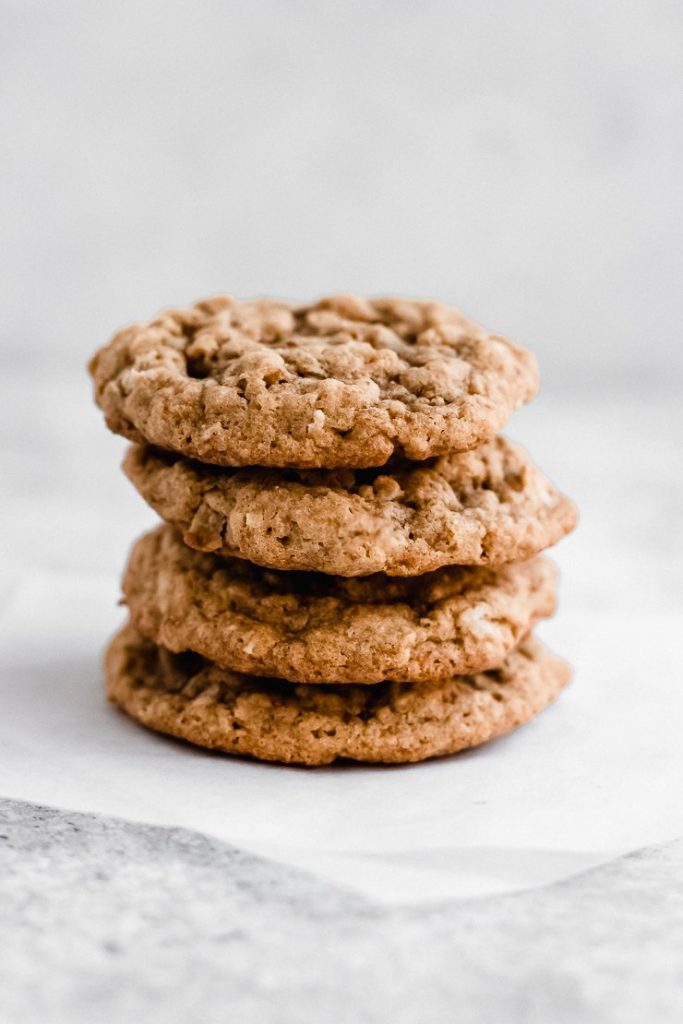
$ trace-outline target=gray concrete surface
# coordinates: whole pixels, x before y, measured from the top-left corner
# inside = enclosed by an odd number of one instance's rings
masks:
[[[135,825],[104,817],[67,813],[1,800],[0,827],[0,990],[5,1024],[110,1024],[144,1020],[147,1024],[236,1021],[281,1024],[435,1024],[455,1020],[470,1024],[675,1024],[683,1014],[683,841],[641,851],[561,884],[514,896],[412,910],[382,910],[350,894],[190,832]]]

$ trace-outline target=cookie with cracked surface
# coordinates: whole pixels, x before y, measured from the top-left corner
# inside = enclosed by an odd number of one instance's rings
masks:
[[[183,309],[169,309],[149,323],[136,324],[122,330],[90,360],[89,368],[95,383],[95,397],[111,430],[139,443],[143,441],[216,465],[324,468],[380,466],[396,454],[419,460],[448,452],[468,450],[498,433],[514,409],[535,395],[538,384],[536,363],[530,352],[479,327],[456,310],[433,301],[363,298],[336,294],[304,307],[271,300],[240,302],[223,295]]]
[[[415,762],[473,747],[512,730],[541,712],[569,681],[570,667],[531,637],[525,639],[498,670],[436,682],[398,683],[335,687],[297,684],[236,674],[192,654],[175,655],[143,639],[133,626],[127,625],[114,637],[104,658],[109,698],[133,718],[148,727],[204,747],[265,760],[308,765],[328,764],[337,759],[392,763]]]
[[[258,676],[271,676],[302,683],[332,684],[339,683],[371,684],[387,680],[416,682],[437,680],[498,667],[538,620],[554,613],[557,575],[552,563],[541,558],[500,568],[448,567],[418,578],[392,578],[381,574],[363,578],[347,578],[263,569],[241,559],[223,559],[189,549],[172,526],[163,526],[141,537],[133,548],[123,580],[123,593],[134,625],[145,638],[178,654],[190,649],[222,667]]]
[[[216,469],[145,446],[132,447],[124,460],[124,470],[141,494],[163,519],[179,527],[188,546],[226,556],[237,556],[269,568],[307,570],[343,576],[361,576],[381,572],[394,576],[418,575],[448,565],[498,565],[530,558],[572,531],[578,518],[574,504],[556,490],[523,449],[500,437],[474,450],[420,464],[402,462],[380,470],[298,471],[251,468],[239,470]]]

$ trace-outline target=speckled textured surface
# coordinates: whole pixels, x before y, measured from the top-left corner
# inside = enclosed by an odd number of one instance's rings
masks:
[[[0,983],[5,1024],[94,1024],[140,1020],[173,1024],[191,1020],[357,1024],[391,1021],[430,1024],[453,1019],[480,1024],[558,1024],[595,1021],[618,1024],[679,1021],[683,1010],[683,976],[679,967],[683,939],[683,841],[641,851],[563,883],[519,895],[419,909],[385,910],[308,876],[253,857],[192,832],[131,824],[109,818],[60,812],[4,800],[0,804],[0,896],[3,908]]]

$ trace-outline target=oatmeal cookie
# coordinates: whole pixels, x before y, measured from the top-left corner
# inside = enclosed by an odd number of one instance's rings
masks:
[[[315,573],[285,572],[263,569],[241,559],[224,559],[189,549],[172,526],[163,526],[141,537],[132,550],[122,586],[133,624],[145,638],[176,653],[191,650],[227,669],[259,676],[273,676],[297,682],[373,684],[384,680],[407,681],[437,680],[498,667],[538,619],[554,613],[557,574],[551,562],[541,558],[500,568],[448,567],[420,577],[393,578],[380,574],[362,578],[333,577]]]
[[[240,302],[223,295],[183,309],[169,309],[150,322],[128,326],[96,353],[88,366],[95,382],[95,397],[111,430],[137,442],[145,441],[200,461],[225,466],[324,468],[380,466],[396,454],[415,460],[472,448],[501,430],[512,411],[535,394],[539,380],[532,353],[482,329],[456,310],[433,301],[372,299],[337,294],[305,307],[269,300]]]
[[[175,655],[143,639],[131,625],[125,626],[111,642],[105,660],[109,698],[143,725],[204,747],[266,760],[311,765],[328,764],[339,758],[373,762],[414,762],[472,747],[510,731],[534,717],[550,703],[570,679],[569,667],[532,637],[525,639],[500,669],[474,675],[458,676],[439,682],[405,683],[387,682],[369,686],[338,687],[303,685],[236,674],[193,654]]]
[[[124,460],[124,470],[145,499],[163,519],[179,527],[187,544],[197,549],[247,559],[259,565],[282,570],[308,570],[342,576],[359,576],[382,572],[394,576],[420,575],[446,565],[497,565],[527,559],[559,540],[576,526],[577,512],[572,502],[557,491],[521,448],[500,437],[474,450],[420,464],[402,462],[381,470],[299,471],[250,468],[241,470],[216,469],[145,446],[132,447]]]

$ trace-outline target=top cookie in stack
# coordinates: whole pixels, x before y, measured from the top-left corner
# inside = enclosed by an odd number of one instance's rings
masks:
[[[338,757],[393,761],[416,760],[462,748],[507,731],[539,711],[567,680],[567,667],[524,633],[554,606],[554,576],[538,558],[514,571],[503,566],[535,556],[574,527],[576,512],[519,448],[497,434],[513,410],[537,390],[537,368],[531,354],[436,302],[332,296],[308,307],[219,297],[123,330],[90,361],[97,399],[110,428],[136,442],[125,460],[126,473],[169,526],[142,539],[135,548],[124,583],[132,621],[109,648],[109,694],[135,717],[158,729],[210,746],[276,760],[323,763]],[[342,578],[372,576],[354,590]],[[388,576],[423,578],[390,586]],[[289,682],[267,677],[274,670]]]
[[[349,296],[329,297],[311,306],[295,307],[272,301],[238,302],[224,295],[186,309],[169,310],[150,323],[123,329],[90,363],[99,403],[112,430],[138,442],[143,441],[203,462],[223,466],[262,466],[284,468],[362,468],[385,465],[394,455],[414,460],[469,450],[501,430],[513,410],[536,393],[539,375],[532,355],[503,338],[490,335],[456,311],[437,303],[386,299],[370,301]]]

